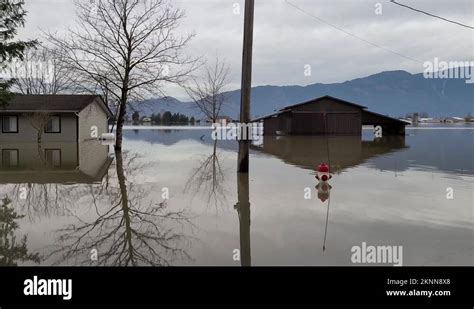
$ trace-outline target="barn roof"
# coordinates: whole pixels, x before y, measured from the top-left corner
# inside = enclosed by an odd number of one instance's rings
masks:
[[[259,121],[264,119],[269,118],[282,113],[287,112],[296,107],[320,101],[324,99],[329,99],[340,102],[341,103],[363,109],[367,109],[367,107],[360,105],[347,101],[334,97],[327,95],[307,101],[284,107],[273,113],[254,119],[253,121]]]
[[[103,100],[101,96],[95,95],[28,95],[16,94],[6,107],[0,108],[0,112],[37,112],[41,111],[48,112],[79,112],[97,99],[100,105],[110,118],[113,114],[107,105]]]
[[[281,114],[288,111],[289,110],[280,110],[278,111],[277,111],[273,113],[269,114],[256,118],[253,120],[252,120],[253,122],[262,120],[268,118]]]
[[[337,101],[344,104],[349,105],[363,109],[367,109],[367,107],[365,106],[360,105],[347,101],[334,97],[327,95],[321,97],[300,103],[284,107],[285,108],[280,109],[280,111],[283,110],[290,109],[301,106],[303,105],[312,103],[323,100],[324,99],[329,99]]]
[[[394,118],[384,115],[370,111],[366,110],[364,110],[363,113],[364,113],[376,116],[377,117],[384,118],[393,121],[401,123],[406,125],[410,123],[406,121]]]
[[[257,119],[251,120],[254,122],[259,121],[276,116],[283,113],[291,111],[293,108],[323,100],[324,99],[330,99],[344,104],[353,106],[362,109],[362,112],[368,114],[378,117],[384,118],[393,121],[405,124],[405,126],[408,122],[401,120],[384,115],[373,112],[372,111],[368,111],[366,106],[359,105],[354,103],[337,98],[327,95],[321,97],[300,103],[284,107],[281,109],[270,114],[256,118]]]

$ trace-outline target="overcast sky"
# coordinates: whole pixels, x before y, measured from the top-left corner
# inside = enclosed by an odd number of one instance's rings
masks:
[[[388,70],[405,70],[415,74],[423,71],[423,64],[386,51],[387,49],[422,62],[432,60],[436,57],[446,61],[474,61],[474,30],[462,27],[400,7],[385,0],[287,0],[302,10],[296,9],[284,0],[256,0],[255,12],[253,85],[305,85],[319,82],[324,83],[341,82]],[[241,64],[244,0],[172,0],[175,6],[185,9],[186,15],[180,30],[184,33],[193,31],[197,34],[186,50],[187,54],[214,58],[216,54],[227,60],[231,67],[231,89],[239,88]],[[26,27],[20,31],[21,37],[35,38],[41,36],[41,29],[48,31],[62,31],[76,22],[73,0],[25,0],[28,13]],[[474,27],[474,0],[397,0],[403,3]],[[183,98],[183,91],[169,87],[167,95]],[[311,76],[304,75],[306,65],[311,65]],[[377,4],[381,4],[382,14],[376,14]],[[307,14],[313,15],[336,27],[326,24]],[[364,40],[383,47],[378,49]],[[335,27],[361,38],[357,39]],[[240,15],[235,13],[240,5]]]

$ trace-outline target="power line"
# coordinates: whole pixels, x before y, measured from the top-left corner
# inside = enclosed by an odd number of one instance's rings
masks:
[[[423,14],[427,15],[431,17],[437,18],[460,26],[472,29],[474,29],[474,27],[464,24],[461,23],[456,21],[450,20],[440,16],[432,14],[428,12],[414,8],[404,4],[399,3],[394,0],[390,0],[390,2],[395,4],[409,9]]]
[[[396,55],[414,62],[422,64],[423,62],[420,61],[414,58],[404,55],[398,52],[380,45],[367,40],[342,28],[324,20],[308,12],[292,3],[287,0],[285,0],[286,3],[294,8],[311,17],[322,23],[323,23],[331,27],[348,35],[366,43],[372,46]]]

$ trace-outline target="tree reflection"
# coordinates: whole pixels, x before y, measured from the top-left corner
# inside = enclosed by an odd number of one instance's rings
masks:
[[[2,200],[2,204],[0,207],[0,266],[17,266],[18,261],[26,262],[31,261],[36,263],[40,263],[40,257],[38,253],[33,254],[28,252],[27,245],[27,237],[25,234],[18,243],[17,239],[14,232],[19,229],[19,225],[16,221],[21,219],[25,216],[17,214],[11,205],[11,201],[7,196]]]
[[[186,183],[184,189],[184,193],[191,191],[195,191],[195,194],[202,192],[206,197],[208,205],[214,205],[217,211],[218,207],[226,204],[227,203],[225,187],[224,188],[225,174],[220,162],[220,155],[217,151],[217,140],[214,140],[213,151],[210,155],[199,162],[199,166],[194,169],[189,179]]]
[[[52,183],[37,184],[35,183],[27,183],[23,184],[15,184],[12,190],[13,201],[18,204],[22,212],[26,213],[30,221],[33,221],[41,216],[62,215],[68,212],[68,207],[72,204],[74,200],[78,198],[77,186]]]
[[[73,260],[80,265],[105,265],[124,266],[147,265],[157,266],[168,265],[176,259],[192,259],[185,250],[190,243],[190,237],[185,234],[185,226],[192,226],[189,216],[183,210],[175,211],[170,210],[166,201],[145,203],[144,199],[150,191],[146,191],[143,187],[138,187],[130,179],[135,171],[141,171],[136,163],[137,155],[124,154],[115,151],[116,173],[116,182],[109,179],[104,184],[108,187],[91,191],[96,215],[93,220],[87,221],[75,216],[80,223],[79,225],[71,225],[59,231],[60,235],[59,240],[61,246],[52,252],[49,257],[60,256],[54,264],[59,264]],[[100,205],[102,200],[106,200],[108,206],[102,211]],[[91,253],[97,250],[97,260],[91,259]],[[174,230],[177,222],[182,229],[178,232]]]
[[[66,186],[62,184],[52,183],[35,183],[32,182],[28,183],[14,184],[12,191],[12,197],[15,204],[20,206],[21,210],[27,214],[31,222],[40,215],[65,214],[65,208],[61,208],[61,205],[68,205],[72,201],[68,199],[73,191],[70,186]],[[37,160],[35,166],[30,166],[31,170],[36,172],[39,176],[43,172],[49,171],[55,168],[52,163],[47,160],[44,147],[39,138],[39,142],[37,144]]]

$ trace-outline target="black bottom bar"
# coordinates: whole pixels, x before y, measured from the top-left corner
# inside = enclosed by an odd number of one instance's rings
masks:
[[[166,268],[139,267],[135,268],[97,267],[19,267],[17,268],[0,268],[0,308],[7,309],[14,304],[54,304],[62,306],[88,304],[283,304],[408,304],[435,306],[440,305],[461,305],[466,308],[472,308],[474,303],[472,279],[474,274],[473,267],[300,267],[282,268],[270,267],[234,268],[178,268],[174,267]],[[61,281],[61,295],[26,296],[25,292],[34,294],[53,293],[53,286],[59,287],[58,282],[45,282],[40,279],[72,279],[72,294],[70,300],[63,300],[69,293],[67,282]]]

